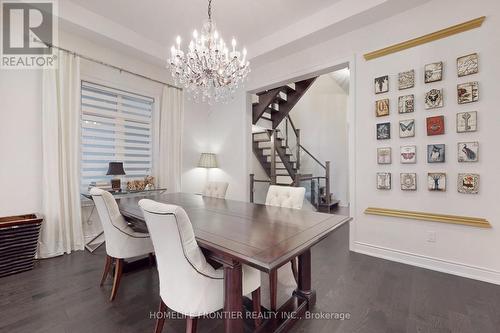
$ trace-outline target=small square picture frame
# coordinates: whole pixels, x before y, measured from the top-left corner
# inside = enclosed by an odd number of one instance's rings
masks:
[[[414,137],[415,135],[415,119],[407,119],[399,121],[399,137],[402,138],[407,138]]]
[[[406,145],[400,147],[400,158],[401,164],[416,164],[417,160],[417,147],[414,145]]]
[[[392,164],[392,148],[390,147],[379,147],[381,148],[377,148],[377,163],[382,165],[387,164]]]
[[[410,70],[398,73],[398,89],[401,90],[412,88],[415,86],[415,70],[411,69],[413,70]]]
[[[391,124],[390,122],[386,122],[384,123],[380,123],[376,124],[376,130],[377,140],[386,140],[391,139]]]
[[[390,172],[378,172],[376,175],[376,179],[377,189],[380,190],[391,190],[392,185],[391,174]]]
[[[428,190],[432,192],[445,192],[447,187],[447,177],[446,173],[442,172],[429,172],[427,177],[428,179]]]
[[[430,83],[440,81],[443,79],[443,63],[444,62],[440,61],[438,62],[430,63],[425,65],[424,68],[424,82],[426,83]]]
[[[475,141],[471,141],[473,142],[459,142],[457,145],[457,156],[458,162],[462,163],[473,162],[478,162],[479,160],[479,142]]]
[[[374,80],[374,88],[375,94],[380,94],[385,93],[389,91],[389,76],[387,75],[382,75],[384,76],[376,77]]]
[[[473,53],[471,54],[465,55],[457,58],[457,75],[458,77],[462,77],[478,73],[479,65],[478,53]]]
[[[446,145],[444,144],[429,144],[431,145],[427,145],[427,163],[445,163],[446,151]]]
[[[460,173],[458,174],[457,185],[457,189],[459,193],[466,194],[478,194],[479,192],[479,185],[480,175],[475,173]]]
[[[410,113],[414,112],[415,108],[414,96],[415,95],[412,94],[408,95],[398,96],[398,113],[401,114]]]
[[[467,112],[463,112],[457,113],[456,118],[456,132],[458,133],[462,133],[473,132],[477,131],[477,111],[471,111]]]
[[[400,186],[401,190],[406,191],[416,191],[417,189],[417,174],[415,173],[400,173]]]
[[[427,110],[431,109],[440,108],[444,106],[444,96],[443,89],[430,89],[425,95],[425,107]]]
[[[445,123],[444,116],[440,115],[440,116],[427,117],[426,120],[427,136],[430,136],[441,135],[445,134]]]
[[[390,114],[390,102],[388,98],[384,99],[383,99],[375,101],[375,103],[376,117],[380,117],[387,116]]]
[[[479,100],[479,82],[475,81],[471,81],[473,82],[468,82],[460,84],[457,85],[457,100],[458,104],[466,104],[476,102]]]

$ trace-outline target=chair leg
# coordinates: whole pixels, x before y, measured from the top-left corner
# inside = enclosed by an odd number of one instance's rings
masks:
[[[260,287],[258,288],[252,292],[253,311],[255,316],[254,323],[256,328],[260,326],[262,319],[260,316],[261,308],[261,292]]]
[[[297,284],[298,286],[298,269],[297,258],[293,258],[290,262],[291,262],[291,267],[292,271],[295,281]]]
[[[277,269],[274,269],[269,272],[269,276],[270,296],[270,310],[272,311],[276,311],[277,309],[277,287],[278,273]]]
[[[123,266],[125,260],[116,258],[115,261],[115,274],[114,279],[111,296],[110,297],[110,301],[113,301],[115,298],[117,293],[121,278],[123,270]]]
[[[167,308],[162,299],[160,302],[158,313],[159,315],[156,321],[154,333],[160,333],[162,332],[165,321],[165,317],[164,314],[167,310]]]
[[[149,256],[149,263],[150,267],[153,267],[155,262],[155,257],[153,253],[149,253],[148,258]]]
[[[196,317],[187,317],[186,320],[186,333],[196,333],[197,327],[197,322],[198,318]]]
[[[106,260],[104,270],[100,284],[101,288],[102,287],[109,273],[113,260],[113,258],[108,255],[106,255]]]

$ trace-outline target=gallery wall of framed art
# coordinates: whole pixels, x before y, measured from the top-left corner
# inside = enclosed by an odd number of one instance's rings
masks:
[[[337,37],[332,30],[324,30],[329,39],[311,47],[303,48],[295,54],[286,55],[280,61],[253,72],[253,78],[272,77],[274,82],[281,82],[293,75],[299,77],[348,63],[350,70],[348,121],[349,163],[349,178],[350,210],[354,220],[350,225],[350,250],[486,280],[500,282],[500,261],[493,263],[490,259],[500,254],[500,206],[498,202],[500,183],[498,175],[500,157],[498,146],[500,131],[498,108],[498,82],[500,75],[500,43],[492,43],[491,39],[500,29],[500,16],[491,14],[500,12],[500,2],[495,0],[462,1],[434,0],[396,15],[388,14],[385,20]],[[372,215],[364,213],[369,207],[483,218],[493,226],[488,229],[413,219]],[[481,26],[417,46],[367,60],[366,54],[482,17],[487,16]],[[457,58],[477,52],[479,59],[479,73],[458,77],[456,68]],[[468,82],[479,82],[479,98],[477,102],[458,104],[457,85]],[[480,174],[478,194],[459,193],[457,183],[460,172]],[[478,162],[458,162],[458,143],[479,142]],[[443,61],[442,80],[426,83],[424,77],[425,65]],[[427,136],[426,117],[444,117],[444,134]],[[432,89],[443,90],[443,106],[426,110],[425,95]],[[446,191],[429,191],[429,173],[446,173]],[[401,163],[400,146],[416,146],[416,163]],[[391,190],[377,189],[377,173],[391,173]],[[374,78],[388,76],[388,92],[375,94]],[[375,101],[389,99],[389,115],[377,117]],[[439,153],[440,143],[445,145],[444,162],[427,163],[428,146],[437,145],[429,148],[433,159],[442,158]],[[377,124],[390,123],[390,132],[381,131],[384,137],[390,135],[390,139],[377,140]],[[427,242],[428,231],[436,232],[436,243]],[[401,100],[402,113],[398,110],[399,97],[413,95],[413,111],[410,97]],[[398,90],[400,72],[403,85],[406,89]],[[406,121],[404,131],[400,128],[399,121]],[[459,133],[454,127],[458,119]],[[436,92],[428,96],[434,100]]]
[[[500,147],[500,115],[498,109],[500,66],[496,59],[500,56],[500,46],[485,42],[485,36],[493,32],[498,23],[488,16],[481,27],[370,60],[363,58],[364,54],[487,14],[476,11],[473,7],[460,2],[460,16],[443,14],[446,2],[437,1],[432,10],[442,14],[433,28],[408,28],[406,38],[400,34],[384,43],[378,33],[392,31],[388,25],[378,30],[374,27],[372,36],[379,42],[366,47],[365,52],[357,57],[356,70],[356,189],[356,219],[354,248],[359,248],[362,252],[423,264],[422,256],[439,258],[439,262],[426,260],[425,263],[443,269],[443,260],[468,263],[476,266],[493,267],[481,258],[482,253],[492,253],[500,250],[489,239],[500,241],[500,206],[497,202],[500,192]],[[373,215],[364,212],[370,207],[396,210],[479,218],[485,218],[491,225],[491,229],[406,218]],[[434,244],[427,241],[429,231],[437,233],[437,240]],[[375,86],[375,79],[384,76],[382,90]],[[407,15],[405,19],[411,23],[416,15],[425,15],[421,12]],[[385,101],[377,113],[376,101]],[[457,245],[465,243],[471,244],[466,250]],[[477,275],[485,276],[483,271],[474,271]],[[461,266],[452,268],[463,272]]]
[[[460,194],[478,194],[480,186],[480,175],[473,171],[457,173],[455,186],[447,170],[455,170],[454,163],[479,163],[479,142],[453,142],[454,136],[444,137],[446,130],[457,133],[456,140],[467,140],[477,136],[478,126],[478,109],[474,108],[479,100],[480,83],[477,79],[479,75],[479,53],[474,53],[458,56],[455,63],[441,60],[426,64],[421,68],[413,68],[393,74],[385,74],[374,78],[374,91],[377,98],[384,97],[375,101],[376,129],[376,137],[378,141],[399,137],[400,147],[395,146],[388,142],[384,142],[384,147],[377,147],[377,162],[382,168],[376,174],[376,189],[381,190],[394,190],[392,172],[383,171],[392,163],[392,151],[399,155],[399,167],[390,168],[399,172],[399,177],[394,178],[395,183],[399,178],[399,190],[404,191],[424,190],[442,192],[455,188]],[[420,175],[428,185],[418,189],[418,172],[409,172],[419,168],[405,166],[406,164],[427,163],[428,171]],[[442,84],[445,79],[456,82],[456,91],[446,91],[450,95],[455,95],[457,99],[447,97],[448,109],[445,113],[445,91]],[[407,144],[426,141],[426,147],[421,147],[425,154],[425,158],[417,160],[417,144]],[[467,111],[458,112],[460,104],[471,104]],[[392,103],[398,107],[392,109],[396,116],[391,117],[391,97],[397,95]],[[425,124],[417,132],[417,127],[425,118]],[[471,81],[463,82],[462,78],[470,76]],[[394,123],[378,120],[395,119]],[[440,163],[439,167],[430,166],[435,163]],[[446,116],[455,111],[447,121]],[[425,106],[421,109],[417,107],[420,103]],[[419,90],[423,90],[424,94],[414,92]],[[440,172],[435,172],[435,168],[441,168]],[[447,149],[449,157],[447,162],[446,157]],[[391,137],[391,127],[394,132]],[[391,76],[395,82],[391,83]]]

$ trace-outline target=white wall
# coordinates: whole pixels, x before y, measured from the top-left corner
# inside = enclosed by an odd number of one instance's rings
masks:
[[[355,178],[352,208],[354,217],[351,230],[351,248],[356,251],[488,281],[500,283],[500,242],[498,192],[500,185],[498,147],[500,125],[497,112],[497,82],[500,75],[500,46],[494,39],[500,28],[500,3],[495,0],[482,0],[476,1],[436,0],[367,27],[330,40],[318,40],[317,46],[277,58],[275,62],[254,68],[247,89],[253,90],[353,59],[351,66],[355,82],[355,122],[349,126],[356,134],[353,170]],[[376,163],[375,117],[374,112],[373,78],[378,75],[390,74],[393,82],[397,72],[413,67],[419,75],[415,94],[419,100],[415,117],[418,118],[416,143],[419,147],[419,163],[407,170],[415,169],[419,176],[419,190],[414,193],[404,193],[399,190],[397,180],[392,191],[383,192],[375,190],[375,172],[387,169],[396,174],[403,169],[397,162],[388,168],[381,168]],[[408,209],[488,218],[493,229],[485,229],[429,222],[367,216],[363,212],[368,206]],[[369,62],[365,61],[361,54],[478,17],[483,15],[488,16],[483,27]],[[462,136],[463,140],[476,139],[480,142],[480,163],[468,166],[456,163],[454,146],[459,139],[454,132],[454,117],[456,112],[472,108],[479,110],[479,133]],[[480,53],[480,102],[470,106],[458,106],[454,100],[456,84],[470,78],[458,80],[455,75],[454,64],[455,58],[472,52]],[[423,87],[421,73],[424,64],[438,59],[446,62],[445,80],[440,84],[445,90],[447,107],[438,111],[424,111],[421,103]],[[448,172],[450,188],[446,193],[429,193],[425,187],[425,173],[440,167],[426,165],[423,153],[424,143],[442,141],[448,144],[448,161],[443,167]],[[457,194],[455,185],[458,170],[472,170],[481,174],[481,193],[475,196]],[[439,138],[429,138],[425,136],[422,120],[428,114],[446,114],[448,135]],[[212,123],[212,130],[222,136],[228,132],[235,133],[233,126],[240,126],[249,113],[243,114],[244,107],[232,111],[240,116],[232,123]],[[244,145],[230,151],[232,159],[245,161]],[[428,231],[436,231],[437,243],[426,242]],[[389,142],[396,150],[400,143],[396,137]],[[224,169],[227,173],[238,175],[239,165],[234,170]],[[394,112],[389,118],[395,123],[397,116]],[[246,183],[245,174],[237,182]],[[397,94],[391,93],[392,105]],[[242,131],[240,137],[247,135]],[[245,143],[241,137],[238,142]]]
[[[330,161],[331,181],[330,180],[331,191],[342,206],[348,206],[348,172],[347,149],[347,109],[348,95],[333,78],[330,74],[320,76],[292,110],[290,116],[296,126],[301,132],[301,144],[324,164],[326,160]],[[309,173],[311,170],[314,176],[324,175],[324,170],[309,156],[303,153],[301,157],[301,173]]]
[[[251,124],[250,120],[246,118],[246,94],[241,90],[234,99],[225,104],[210,105],[187,100],[185,104],[185,121],[183,141],[183,164],[182,191],[189,193],[200,193],[206,181],[225,181],[230,183],[227,193],[227,198],[238,200],[245,200],[248,196],[248,183],[247,152],[250,135],[249,129]],[[198,160],[201,152],[211,152],[217,154],[219,169],[202,169],[197,167]]]

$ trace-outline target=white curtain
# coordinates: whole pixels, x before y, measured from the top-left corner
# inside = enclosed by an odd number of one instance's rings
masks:
[[[44,216],[38,250],[38,258],[48,258],[84,248],[83,230],[81,216],[81,207],[79,190],[80,174],[79,166],[80,158],[80,58],[63,52],[58,52],[58,68],[54,70],[44,70],[43,75],[42,128],[43,176],[43,212]]]
[[[157,144],[159,148],[158,153],[158,163],[155,163],[158,167],[156,174],[158,175],[158,187],[167,188],[168,192],[179,192],[181,188],[182,158],[182,148],[183,116],[184,111],[183,100],[183,93],[180,89],[164,86],[162,95],[160,113],[159,117],[160,121],[159,132]]]

